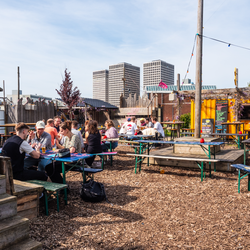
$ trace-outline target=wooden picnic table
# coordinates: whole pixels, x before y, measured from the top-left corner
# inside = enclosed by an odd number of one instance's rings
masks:
[[[180,133],[181,125],[185,123],[182,121],[169,121],[167,122],[161,122],[161,124],[165,125],[163,124],[171,125],[171,129],[175,129],[175,126],[177,126],[176,130],[177,128],[177,137],[180,137]],[[164,130],[164,127],[163,128]]]
[[[228,127],[231,126],[235,126],[235,133],[237,134],[240,130],[240,126],[243,125],[243,129],[242,132],[244,132],[244,122],[223,122],[221,123],[222,127],[222,131],[223,131],[223,127],[228,126]]]
[[[151,149],[154,144],[172,144],[172,145],[176,144],[195,145],[200,145],[203,150],[208,157],[208,159],[211,159],[211,147],[223,145],[225,143],[223,142],[206,142],[202,143],[197,141],[166,141],[146,140],[139,140],[140,145],[139,154],[141,155],[145,152],[147,151],[148,156],[149,154]],[[135,169],[135,174],[137,170],[137,164],[139,163],[141,169],[142,157],[140,157],[136,156]],[[211,162],[209,162],[209,168],[210,178],[211,176]],[[216,171],[216,163],[214,163],[214,171]],[[216,150],[214,150],[214,154],[213,155],[215,160],[215,158]],[[149,167],[149,157],[148,160],[147,164]],[[207,146],[208,148],[204,147]]]

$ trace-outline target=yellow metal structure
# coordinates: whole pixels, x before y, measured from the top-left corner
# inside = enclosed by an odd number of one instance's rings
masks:
[[[216,110],[215,112],[216,106],[216,100],[214,99],[209,99],[207,100],[202,100],[201,113],[201,127],[202,125],[202,119],[214,119],[214,133],[215,131],[215,116]],[[234,105],[235,100],[233,99],[228,99],[228,112],[227,121],[224,122],[234,122],[235,120],[233,110],[232,108]],[[194,100],[191,100],[191,129],[194,129],[195,125],[195,104]],[[250,120],[244,120],[240,119],[239,121],[244,123],[244,129],[250,129]],[[229,126],[228,134],[229,133],[235,133],[235,126]],[[247,103],[250,103],[250,100],[243,102],[243,105]],[[242,132],[244,132],[243,129],[243,128],[241,128]],[[222,99],[225,100],[227,99]]]

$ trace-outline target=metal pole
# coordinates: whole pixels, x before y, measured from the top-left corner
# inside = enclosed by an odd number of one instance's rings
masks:
[[[20,88],[20,78],[19,65],[18,68],[18,98],[17,98],[19,102],[20,94],[19,96]]]
[[[202,44],[203,36],[202,38],[203,32],[203,0],[198,0],[198,9],[197,30],[197,35],[196,56],[196,65],[195,94],[195,131],[194,135],[196,139],[200,137],[201,117],[201,96],[202,76]]]
[[[177,116],[179,117],[178,120],[180,119],[180,100],[178,97],[177,102]],[[177,74],[177,92],[181,91],[180,90],[180,74]]]

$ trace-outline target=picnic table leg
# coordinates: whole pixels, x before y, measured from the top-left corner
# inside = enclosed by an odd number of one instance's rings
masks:
[[[240,169],[238,169],[238,193],[240,193]]]
[[[248,173],[248,191],[250,191],[250,175]]]
[[[209,144],[208,146],[208,152],[209,156],[208,154],[209,159],[211,159],[211,149]],[[211,179],[211,162],[209,162],[209,176]]]
[[[246,165],[246,143],[244,143],[244,165]]]
[[[203,160],[201,163],[201,183],[203,180]]]
[[[237,140],[238,138],[237,142],[238,141],[237,145],[238,143],[238,149],[240,149],[240,136],[236,136],[238,137]]]
[[[57,210],[59,213],[59,194],[57,190],[56,194],[57,202]]]
[[[110,152],[112,152],[112,141],[110,141]],[[110,159],[110,164],[112,167],[112,159],[113,159],[111,154]]]
[[[66,184],[66,180],[65,165],[63,161],[62,163],[62,168],[63,180],[63,184]],[[65,188],[64,191],[64,195],[65,205],[67,205],[67,188]]]
[[[44,193],[45,207],[45,213],[47,217],[48,215],[48,202],[47,191],[44,189],[43,195]]]
[[[140,156],[139,159],[140,160],[139,165],[139,172],[141,172],[141,171],[142,157]],[[140,142],[140,155],[141,155],[143,151],[143,146]],[[142,145],[142,150],[141,148]]]
[[[149,142],[147,145],[148,148],[147,149],[148,156],[149,155]],[[147,162],[147,166],[149,166],[149,157],[148,157]]]
[[[214,172],[216,172],[216,162],[214,162]],[[215,158],[215,146],[213,147],[214,149],[214,160]]]
[[[135,159],[135,175],[137,172],[137,164],[138,156],[136,156]],[[135,154],[137,154],[137,148],[135,146]]]

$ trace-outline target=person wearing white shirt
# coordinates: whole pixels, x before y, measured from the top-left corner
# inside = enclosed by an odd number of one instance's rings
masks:
[[[135,123],[135,117],[132,117],[132,120],[131,118],[128,118],[128,121],[125,126],[126,126],[126,132],[127,130],[126,134],[129,135],[134,135],[136,131],[137,132],[138,130],[137,125]],[[129,120],[131,119],[131,121]]]
[[[162,137],[166,137],[165,136],[163,128],[159,122],[158,122],[156,117],[155,116],[152,120],[152,121],[154,125],[154,129],[158,131],[161,135]]]

